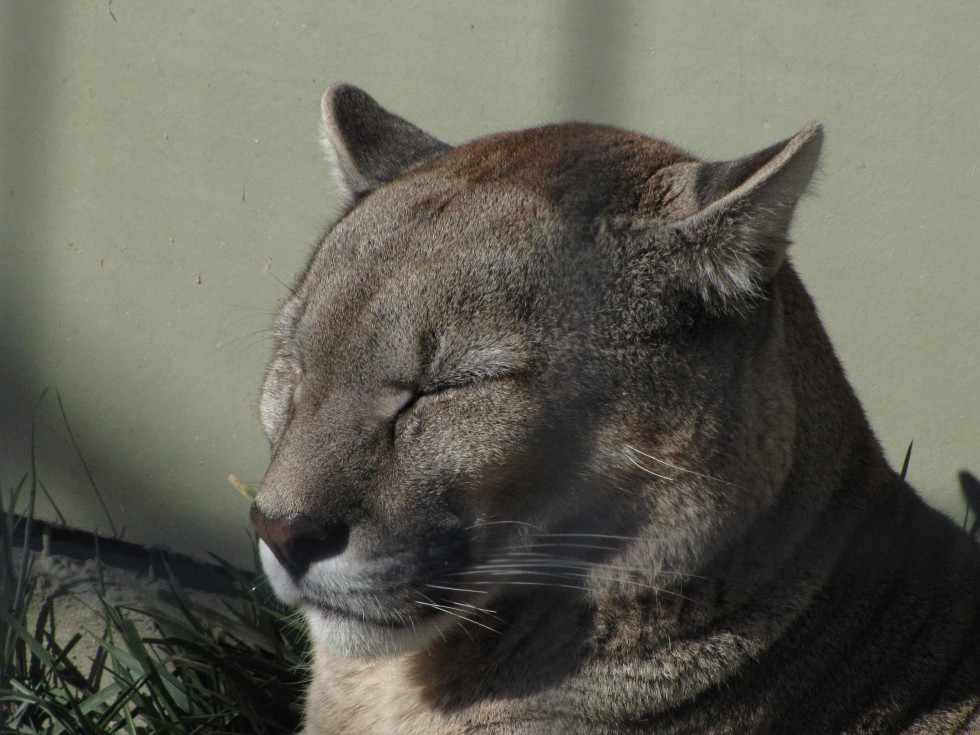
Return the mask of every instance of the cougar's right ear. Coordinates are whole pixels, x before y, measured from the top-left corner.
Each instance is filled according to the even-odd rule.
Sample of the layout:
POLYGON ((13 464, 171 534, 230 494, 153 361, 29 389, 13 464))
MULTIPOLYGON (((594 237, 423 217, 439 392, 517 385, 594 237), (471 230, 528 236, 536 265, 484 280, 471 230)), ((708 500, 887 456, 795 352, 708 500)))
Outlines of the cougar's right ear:
POLYGON ((321 100, 324 147, 333 162, 338 182, 349 198, 355 199, 396 178, 410 169, 448 150, 450 146, 429 135, 402 118, 387 111, 360 88, 340 82, 327 89, 321 100))

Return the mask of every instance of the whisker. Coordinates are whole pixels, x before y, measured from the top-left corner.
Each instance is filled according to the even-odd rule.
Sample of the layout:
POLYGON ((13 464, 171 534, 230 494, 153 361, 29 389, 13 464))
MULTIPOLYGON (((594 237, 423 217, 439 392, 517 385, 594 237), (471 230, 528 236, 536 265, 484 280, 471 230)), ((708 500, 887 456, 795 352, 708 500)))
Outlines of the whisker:
POLYGON ((553 543, 547 543, 531 540, 531 548, 547 548, 576 549, 588 549, 604 551, 616 551, 617 547, 603 545, 591 544, 553 543))
POLYGON ((457 607, 463 607, 480 612, 493 616, 496 616, 496 610, 485 608, 470 604, 457 601, 451 601, 447 604, 457 607))
MULTIPOLYGON (((464 622, 475 622, 464 616, 443 608, 433 603, 427 603, 420 601, 415 601, 420 605, 432 607, 446 614, 448 614, 458 618, 464 622)), ((470 631, 464 626, 459 626, 475 646, 476 641, 470 631)), ((441 636, 443 641, 447 640, 445 631, 441 631, 441 636)))
POLYGON ((482 594, 486 594, 486 591, 476 590, 438 585, 427 583, 426 586, 433 589, 439 589, 449 591, 453 591, 467 593, 482 594))
POLYGON ((555 576, 557 573, 536 571, 525 569, 512 565, 505 565, 501 564, 496 566, 482 565, 480 567, 455 573, 461 576, 475 575, 488 573, 497 575, 514 574, 525 574, 541 576, 555 576))
MULTIPOLYGON (((549 577, 564 579, 593 579, 630 585, 677 597, 687 601, 692 601, 688 597, 671 590, 625 578, 602 575, 576 573, 571 570, 544 572, 513 567, 508 569, 480 569, 469 572, 462 572, 458 574, 476 574, 481 572, 494 576, 518 575, 523 576, 527 575, 549 577)), ((585 591, 592 591, 584 585, 576 588, 585 591)), ((508 581, 507 584, 520 584, 520 581, 508 581)), ((478 580, 470 584, 482 584, 478 580)))
MULTIPOLYGON (((465 607, 492 615, 497 611, 486 608, 483 608, 475 605, 454 600, 446 601, 447 604, 465 607)), ((429 584, 425 585, 430 588, 437 589, 456 591, 479 594, 487 594, 486 590, 475 590, 442 586, 438 585, 429 584)), ((423 593, 423 596, 432 602, 431 598, 423 593)))
POLYGON ((589 575, 593 578, 605 581, 631 585, 645 589, 651 590, 659 594, 666 594, 690 602, 694 602, 690 598, 677 592, 660 587, 646 584, 632 580, 615 577, 596 575, 589 575))
POLYGON ((676 478, 669 477, 655 472, 645 467, 636 461, 633 457, 626 455, 626 458, 635 466, 641 470, 655 477, 668 481, 672 481, 676 478))
POLYGON ((495 610, 491 610, 486 608, 482 608, 477 606, 455 601, 450 601, 449 605, 457 608, 462 607, 482 613, 497 620, 502 623, 505 622, 501 617, 497 615, 495 610))
POLYGON ((496 520, 492 521, 488 520, 478 520, 477 522, 467 528, 466 530, 473 530, 484 526, 495 525, 500 525, 507 524, 524 526, 540 532, 545 533, 545 530, 539 526, 527 522, 514 520, 496 520))
POLYGON ((416 600, 416 603, 423 606, 426 606, 456 617, 465 622, 471 623, 494 633, 500 633, 497 630, 487 625, 466 616, 457 611, 451 610, 445 606, 434 603, 426 602, 420 600, 416 600))
POLYGON ((548 533, 542 534, 542 538, 575 538, 598 539, 605 539, 654 543, 656 539, 641 537, 592 533, 572 533, 548 533))
MULTIPOLYGON (((515 552, 506 558, 516 557, 515 561, 521 566, 535 565, 543 567, 567 567, 588 569, 601 568, 610 569, 615 571, 634 572, 655 575, 702 578, 685 572, 678 572, 648 568, 604 563, 600 562, 596 563, 570 558, 536 555, 529 552, 515 552)), ((498 562, 490 562, 485 565, 479 565, 479 568, 494 565, 513 567, 506 559, 498 562)))
MULTIPOLYGON (((626 444, 627 449, 655 462, 673 469, 724 484, 741 489, 739 486, 732 482, 678 466, 657 458, 630 445, 626 444)), ((643 470, 650 472, 648 469, 644 468, 629 457, 627 458, 643 470)))
MULTIPOLYGON (((470 530, 486 525, 497 525, 508 524, 525 526, 539 532, 538 538, 548 539, 557 538, 605 539, 610 540, 655 543, 655 539, 643 537, 610 534, 567 532, 550 532, 538 526, 521 521, 503 520, 495 521, 482 521, 469 527, 470 530)), ((527 540, 533 544, 539 544, 533 536, 527 540)))
MULTIPOLYGON (((562 583, 530 581, 515 580, 504 582, 509 585, 536 586, 554 588, 564 588, 579 591, 590 592, 590 589, 581 585, 570 585, 562 583)), ((501 584, 500 582, 490 581, 484 581, 480 582, 474 582, 474 584, 479 584, 488 586, 501 584)))

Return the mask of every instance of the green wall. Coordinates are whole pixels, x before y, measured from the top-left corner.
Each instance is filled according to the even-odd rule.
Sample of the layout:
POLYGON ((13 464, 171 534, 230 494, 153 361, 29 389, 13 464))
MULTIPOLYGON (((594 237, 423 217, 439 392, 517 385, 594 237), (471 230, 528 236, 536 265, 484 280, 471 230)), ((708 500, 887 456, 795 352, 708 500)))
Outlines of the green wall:
POLYGON ((916 440, 910 478, 932 502, 958 517, 963 513, 955 474, 963 467, 980 473, 980 235, 978 151, 980 2, 820 2, 377 2, 36 2, 0 0, 0 484, 9 490, 28 469, 32 414, 39 477, 70 524, 111 531, 60 417, 58 390, 75 439, 118 527, 129 540, 159 544, 201 556, 212 550, 242 564, 249 560, 246 503, 225 481, 231 471, 254 484, 262 475, 267 454, 256 413, 273 311, 338 202, 318 144, 318 96, 332 81, 349 80, 445 140, 458 142, 487 132, 573 118, 609 122, 659 135, 709 157, 734 157, 782 139, 813 118, 825 123, 828 136, 816 193, 799 210, 793 254, 893 464, 899 464, 910 439, 916 440))

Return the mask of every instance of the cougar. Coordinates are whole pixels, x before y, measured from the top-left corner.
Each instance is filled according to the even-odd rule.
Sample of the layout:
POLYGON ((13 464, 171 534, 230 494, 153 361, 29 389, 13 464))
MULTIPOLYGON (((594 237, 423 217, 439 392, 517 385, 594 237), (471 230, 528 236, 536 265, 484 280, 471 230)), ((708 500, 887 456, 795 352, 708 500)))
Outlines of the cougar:
POLYGON ((498 134, 452 147, 386 110, 360 89, 341 83, 322 97, 323 130, 347 207, 320 242, 277 317, 274 349, 259 403, 273 455, 251 512, 266 573, 280 599, 303 611, 314 646, 305 733, 764 733, 980 732, 980 556, 971 538, 919 499, 886 461, 787 252, 790 219, 815 170, 823 135, 817 123, 764 150, 727 162, 706 162, 664 141, 611 127, 573 123, 498 134))

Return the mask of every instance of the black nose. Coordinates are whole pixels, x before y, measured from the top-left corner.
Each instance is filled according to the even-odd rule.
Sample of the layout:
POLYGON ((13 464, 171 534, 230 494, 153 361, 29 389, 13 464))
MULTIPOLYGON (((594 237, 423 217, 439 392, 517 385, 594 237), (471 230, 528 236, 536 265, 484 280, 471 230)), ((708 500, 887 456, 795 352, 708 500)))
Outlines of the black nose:
POLYGON ((340 554, 347 546, 349 530, 345 523, 336 523, 325 526, 316 525, 308 516, 298 512, 282 518, 269 518, 253 503, 250 512, 250 518, 254 528, 278 560, 294 579, 302 577, 313 563, 340 554))

